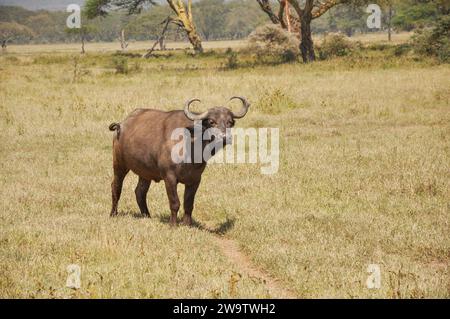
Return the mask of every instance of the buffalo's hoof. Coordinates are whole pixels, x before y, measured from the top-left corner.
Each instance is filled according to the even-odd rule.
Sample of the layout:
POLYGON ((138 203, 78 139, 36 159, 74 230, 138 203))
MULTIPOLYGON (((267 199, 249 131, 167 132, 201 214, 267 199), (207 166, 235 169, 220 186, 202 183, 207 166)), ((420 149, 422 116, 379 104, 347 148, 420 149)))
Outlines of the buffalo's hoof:
POLYGON ((183 224, 186 226, 192 226, 192 218, 188 217, 184 217, 183 220, 183 224))

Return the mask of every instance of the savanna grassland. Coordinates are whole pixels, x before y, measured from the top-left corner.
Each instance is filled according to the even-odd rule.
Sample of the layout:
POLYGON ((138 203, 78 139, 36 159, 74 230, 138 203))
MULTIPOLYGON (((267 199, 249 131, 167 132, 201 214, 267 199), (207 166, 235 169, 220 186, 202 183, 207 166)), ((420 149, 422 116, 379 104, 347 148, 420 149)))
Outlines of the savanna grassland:
POLYGON ((113 51, 90 50, 84 57, 70 50, 59 51, 57 47, 12 47, 0 57, 0 184, 0 297, 26 298, 183 297, 217 298, 242 297, 296 297, 393 298, 450 297, 450 190, 450 67, 430 59, 395 55, 391 49, 367 49, 353 55, 305 65, 298 63, 275 65, 251 64, 251 57, 238 55, 239 68, 227 69, 227 56, 222 49, 195 57, 180 51, 172 51, 158 58, 117 57, 113 51), (133 193, 138 178, 131 174, 126 178, 117 218, 110 219, 110 185, 112 178, 112 135, 108 130, 109 123, 121 120, 135 108, 180 109, 188 98, 202 98, 202 107, 224 104, 233 95, 245 95, 253 105, 249 113, 236 127, 278 127, 280 131, 280 166, 277 175, 261 175, 259 164, 232 164, 207 166, 193 212, 196 226, 171 228, 168 224, 169 208, 163 184, 153 184, 147 197, 152 219, 141 218, 133 193), (82 267, 81 290, 65 288, 68 264, 78 264, 82 267), (381 289, 366 288, 368 264, 378 264, 381 268, 381 289))

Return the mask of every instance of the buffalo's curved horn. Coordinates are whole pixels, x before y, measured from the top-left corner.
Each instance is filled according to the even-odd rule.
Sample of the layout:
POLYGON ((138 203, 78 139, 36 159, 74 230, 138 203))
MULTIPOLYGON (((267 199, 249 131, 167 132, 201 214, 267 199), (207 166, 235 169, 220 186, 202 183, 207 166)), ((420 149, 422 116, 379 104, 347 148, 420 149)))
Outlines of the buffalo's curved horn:
POLYGON ((233 113, 233 117, 237 119, 243 118, 247 113, 250 106, 250 104, 246 98, 238 96, 235 96, 230 99, 231 100, 238 99, 242 102, 243 106, 243 107, 239 113, 233 113))
POLYGON ((187 118, 188 118, 193 121, 200 120, 202 120, 206 118, 208 114, 208 111, 205 112, 200 114, 196 114, 192 112, 189 110, 190 106, 193 102, 202 102, 198 99, 192 99, 188 101, 187 101, 184 108, 184 112, 187 118))

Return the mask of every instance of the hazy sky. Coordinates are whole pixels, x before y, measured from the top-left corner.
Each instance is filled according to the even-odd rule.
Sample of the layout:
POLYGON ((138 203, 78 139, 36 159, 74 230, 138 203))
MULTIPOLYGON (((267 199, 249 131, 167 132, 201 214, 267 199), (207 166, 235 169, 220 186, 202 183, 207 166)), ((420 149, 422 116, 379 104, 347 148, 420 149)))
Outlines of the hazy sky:
MULTIPOLYGON (((69 4, 78 4, 82 5, 86 0, 0 0, 0 5, 15 5, 23 7, 27 9, 34 10, 40 9, 55 10, 65 10, 69 4)), ((163 2, 163 0, 156 0, 156 2, 163 2)))
MULTIPOLYGON (((44 9, 51 10, 57 10, 64 11, 69 4, 78 4, 82 5, 87 0, 0 0, 0 5, 14 5, 23 7, 30 10, 44 9)), ((155 0, 160 3, 166 2, 163 0, 155 0)), ((195 2, 199 0, 195 0, 193 1, 195 2)))
POLYGON ((21 6, 25 8, 33 10, 40 9, 61 10, 65 10, 69 4, 83 4, 85 0, 0 0, 0 5, 16 5, 21 6))

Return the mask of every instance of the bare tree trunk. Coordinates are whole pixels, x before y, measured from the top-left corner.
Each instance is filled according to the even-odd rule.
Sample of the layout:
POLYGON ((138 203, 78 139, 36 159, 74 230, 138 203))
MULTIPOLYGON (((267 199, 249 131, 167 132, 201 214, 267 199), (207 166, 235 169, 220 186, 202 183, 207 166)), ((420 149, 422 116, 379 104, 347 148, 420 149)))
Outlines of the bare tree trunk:
POLYGON ((12 37, 8 37, 10 38, 3 39, 1 42, 1 46, 3 51, 6 51, 7 50, 8 42, 14 38, 12 37))
POLYGON ((203 51, 202 43, 200 38, 195 29, 193 30, 189 30, 191 31, 185 30, 187 31, 187 35, 190 42, 193 46, 194 51, 197 53, 202 53, 203 51))
POLYGON ((157 45, 159 42, 161 49, 164 45, 164 40, 165 34, 168 28, 169 24, 169 23, 173 21, 170 16, 168 18, 161 23, 164 23, 164 27, 159 38, 156 41, 150 50, 146 51, 148 52, 143 55, 144 58, 148 58, 151 56, 157 45))
POLYGON ((391 39, 391 34, 392 32, 391 23, 393 11, 392 10, 392 4, 389 5, 388 14, 388 40, 390 43, 391 39))
POLYGON ((165 35, 162 35, 159 40, 160 51, 161 50, 166 50, 165 39, 165 35))
POLYGON ((193 21, 192 10, 192 0, 188 0, 186 9, 182 0, 167 0, 169 5, 176 14, 177 18, 174 22, 184 29, 190 42, 192 45, 196 53, 202 53, 203 49, 200 36, 197 33, 195 25, 193 21))
POLYGON ((81 35, 81 45, 82 43, 81 50, 81 54, 85 54, 85 35, 83 32, 81 35))
POLYGON ((301 19, 301 37, 300 50, 302 55, 303 63, 307 63, 315 61, 315 56, 314 45, 311 32, 311 24, 312 18, 310 12, 305 12, 301 19))
POLYGON ((125 35, 125 30, 123 29, 121 30, 120 41, 122 51, 125 51, 128 46, 128 43, 126 42, 125 35))

